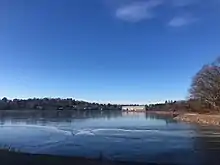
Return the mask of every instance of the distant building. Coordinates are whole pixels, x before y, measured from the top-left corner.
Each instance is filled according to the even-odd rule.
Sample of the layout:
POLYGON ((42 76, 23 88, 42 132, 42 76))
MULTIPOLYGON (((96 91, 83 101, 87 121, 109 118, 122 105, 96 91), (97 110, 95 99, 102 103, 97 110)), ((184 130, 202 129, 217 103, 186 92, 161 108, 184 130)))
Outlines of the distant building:
POLYGON ((37 106, 36 109, 41 110, 45 109, 44 108, 43 106, 37 106))
POLYGON ((144 106, 140 105, 142 106, 122 106, 122 111, 128 111, 139 112, 146 111, 146 107, 143 105, 144 106))

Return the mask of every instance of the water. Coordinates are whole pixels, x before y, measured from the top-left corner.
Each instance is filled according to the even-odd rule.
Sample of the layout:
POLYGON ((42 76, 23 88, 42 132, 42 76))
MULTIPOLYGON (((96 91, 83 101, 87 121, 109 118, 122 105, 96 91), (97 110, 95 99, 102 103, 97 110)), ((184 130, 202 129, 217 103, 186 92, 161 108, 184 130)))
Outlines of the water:
POLYGON ((78 112, 69 111, 65 112, 57 111, 0 111, 0 148, 6 148, 10 147, 14 149, 23 152, 46 154, 74 156, 79 156, 97 158, 101 157, 105 159, 145 162, 170 163, 185 165, 206 164, 211 162, 220 164, 215 156, 220 155, 220 129, 216 127, 201 126, 177 122, 172 120, 172 116, 156 115, 141 113, 102 112, 98 111, 78 112))

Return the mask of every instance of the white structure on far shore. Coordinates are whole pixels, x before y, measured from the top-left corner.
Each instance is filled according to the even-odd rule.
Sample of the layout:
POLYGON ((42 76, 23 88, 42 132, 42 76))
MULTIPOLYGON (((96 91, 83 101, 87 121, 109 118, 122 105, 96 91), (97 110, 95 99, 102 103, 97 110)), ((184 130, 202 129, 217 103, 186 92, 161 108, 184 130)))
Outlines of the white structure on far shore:
POLYGON ((146 111, 146 107, 143 105, 136 105, 138 106, 135 105, 133 106, 122 106, 122 111, 132 111, 137 112, 140 111, 138 112, 142 111, 146 111))

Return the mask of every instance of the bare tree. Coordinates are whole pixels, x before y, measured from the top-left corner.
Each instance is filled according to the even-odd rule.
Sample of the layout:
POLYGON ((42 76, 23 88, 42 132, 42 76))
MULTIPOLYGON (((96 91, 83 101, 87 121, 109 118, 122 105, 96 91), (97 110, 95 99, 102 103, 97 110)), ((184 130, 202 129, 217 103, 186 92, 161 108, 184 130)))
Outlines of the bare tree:
POLYGON ((190 95, 191 99, 196 99, 202 101, 203 103, 207 103, 213 107, 214 108, 219 110, 220 108, 220 59, 219 57, 216 61, 211 64, 203 66, 201 70, 197 73, 193 79, 190 91, 190 95))

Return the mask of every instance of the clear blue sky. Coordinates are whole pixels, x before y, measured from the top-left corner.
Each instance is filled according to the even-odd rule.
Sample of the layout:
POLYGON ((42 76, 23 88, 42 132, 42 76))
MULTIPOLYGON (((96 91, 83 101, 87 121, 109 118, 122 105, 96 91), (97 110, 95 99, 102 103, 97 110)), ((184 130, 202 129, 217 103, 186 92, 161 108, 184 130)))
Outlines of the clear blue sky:
POLYGON ((0 0, 0 97, 17 98, 40 97, 71 97, 90 101, 124 103, 139 103, 160 102, 169 99, 185 99, 193 76, 203 64, 213 61, 220 53, 220 0, 0 0))

